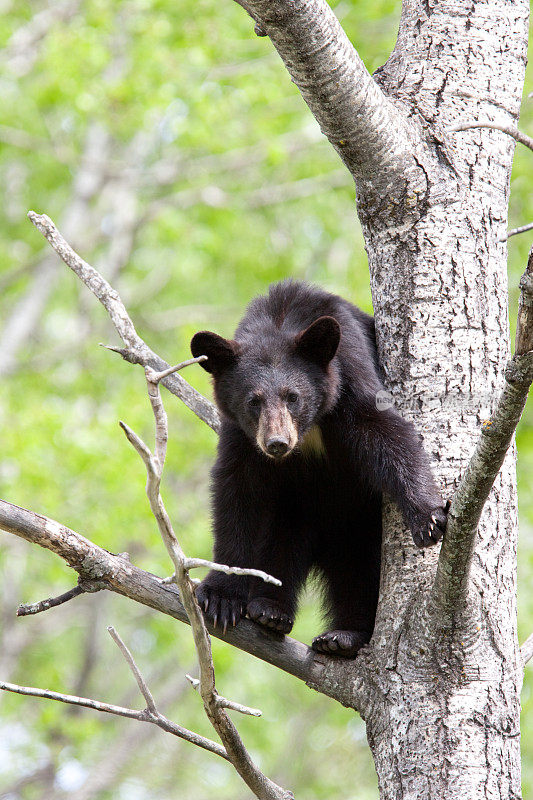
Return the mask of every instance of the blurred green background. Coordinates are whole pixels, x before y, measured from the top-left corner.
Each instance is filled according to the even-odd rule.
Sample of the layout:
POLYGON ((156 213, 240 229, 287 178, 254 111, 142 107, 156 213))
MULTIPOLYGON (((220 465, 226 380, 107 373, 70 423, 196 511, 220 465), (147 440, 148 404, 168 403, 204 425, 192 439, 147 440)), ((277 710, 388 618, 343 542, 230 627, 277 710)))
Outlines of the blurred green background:
MULTIPOLYGON (((144 495, 144 467, 117 426, 121 418, 151 442, 152 421, 142 372, 98 347, 98 342, 119 343, 104 310, 50 250, 26 218, 28 208, 51 215, 73 246, 118 288, 142 337, 171 364, 188 357, 190 336, 200 328, 211 327, 229 336, 246 302, 272 281, 289 275, 315 281, 371 310, 367 265, 350 178, 321 134, 267 39, 255 37, 252 22, 236 3, 211 0, 65 0, 50 3, 0 0, 0 98, 0 185, 2 193, 0 288, 0 497, 58 519, 113 552, 128 550, 137 565, 164 576, 170 567, 144 495)), ((104 628, 113 623, 132 650, 163 711, 178 722, 211 737, 211 730, 184 675, 196 670, 188 628, 107 592, 83 597, 44 615, 16 619, 16 605, 60 593, 73 585, 73 574, 55 557, 12 536, 0 533, 0 679, 142 707, 130 673, 104 628)), ((226 763, 149 726, 35 699, 0 695, 0 798, 54 798, 244 800, 250 793, 226 763)), ((225 695, 263 710, 263 719, 239 717, 239 730, 260 768, 304 799, 377 800, 377 783, 361 719, 283 673, 215 641, 218 689, 225 695)), ((186 553, 203 557, 211 555, 207 477, 217 437, 166 393, 171 437, 163 493, 186 553)), ((395 0, 345 0, 332 5, 371 71, 384 62, 395 41, 400 2, 395 0)), ((522 640, 533 630, 533 597, 529 590, 533 568, 533 417, 531 403, 518 435, 521 521, 519 623, 522 640)), ((532 153, 519 149, 516 156, 511 195, 510 228, 533 220, 532 153)), ((524 795, 533 793, 533 666, 527 670, 523 696, 524 795)), ((516 288, 533 236, 528 233, 509 240, 509 283, 516 288)), ((307 643, 320 626, 316 603, 308 593, 293 633, 307 643)), ((207 375, 193 366, 185 377, 209 396, 207 375)), ((521 128, 533 133, 533 101, 524 100, 521 128)), ((513 287, 510 304, 513 315, 518 294, 513 287)), ((531 69, 524 96, 533 89, 531 69)))

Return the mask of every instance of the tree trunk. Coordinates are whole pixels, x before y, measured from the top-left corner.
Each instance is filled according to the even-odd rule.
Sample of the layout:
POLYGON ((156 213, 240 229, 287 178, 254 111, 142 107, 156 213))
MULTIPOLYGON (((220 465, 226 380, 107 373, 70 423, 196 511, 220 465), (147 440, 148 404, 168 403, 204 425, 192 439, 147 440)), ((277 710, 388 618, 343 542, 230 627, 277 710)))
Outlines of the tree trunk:
MULTIPOLYGON (((448 134, 454 124, 482 119, 515 125, 518 118, 526 59, 528 8, 527 0, 476 2, 408 2, 404 4, 397 46, 386 65, 375 76, 384 91, 428 128, 434 161, 425 161, 426 192, 415 202, 398 183, 387 196, 380 194, 370 180, 358 183, 358 205, 368 253, 380 357, 396 407, 418 427, 448 497, 472 454, 483 420, 488 417, 502 386, 509 345, 506 253, 507 207, 514 141, 503 133, 485 129, 448 134), (447 197, 438 191, 447 181, 447 197)), ((462 614, 451 621, 431 604, 437 552, 415 550, 391 509, 385 512, 381 599, 372 647, 365 657, 373 682, 373 696, 365 709, 369 742, 373 750, 382 798, 462 800, 520 797, 519 705, 522 671, 516 631, 516 576, 517 508, 514 454, 509 453, 483 512, 473 558, 469 597, 462 614)))

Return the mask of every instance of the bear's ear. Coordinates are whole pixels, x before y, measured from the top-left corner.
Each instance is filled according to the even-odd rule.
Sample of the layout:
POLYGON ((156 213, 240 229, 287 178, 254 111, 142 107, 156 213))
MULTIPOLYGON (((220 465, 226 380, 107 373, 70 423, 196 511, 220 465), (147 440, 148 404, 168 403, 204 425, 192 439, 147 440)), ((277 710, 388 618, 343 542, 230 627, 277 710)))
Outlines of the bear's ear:
POLYGON ((208 331, 202 331, 195 334, 191 341, 191 351, 194 358, 205 355, 209 358, 205 361, 199 363, 207 371, 215 375, 219 375, 227 368, 236 362, 238 355, 238 347, 237 343, 231 340, 227 340, 215 333, 208 331))
POLYGON ((339 344, 341 332, 339 324, 336 319, 330 316, 322 316, 316 320, 307 328, 298 334, 295 339, 296 351, 301 356, 318 364, 323 367, 327 366, 335 355, 339 344))

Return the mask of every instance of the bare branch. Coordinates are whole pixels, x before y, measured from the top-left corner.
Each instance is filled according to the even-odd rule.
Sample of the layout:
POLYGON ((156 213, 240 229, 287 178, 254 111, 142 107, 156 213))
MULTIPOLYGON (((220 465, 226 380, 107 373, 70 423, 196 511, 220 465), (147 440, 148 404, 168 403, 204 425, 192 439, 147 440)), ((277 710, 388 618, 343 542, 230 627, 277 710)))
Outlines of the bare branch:
POLYGON ((500 241, 506 241, 513 236, 526 232, 533 229, 533 222, 528 224, 509 230, 506 235, 500 241))
MULTIPOLYGON (((123 556, 110 553, 74 531, 49 518, 7 502, 0 499, 0 528, 51 551, 60 557, 84 578, 96 578, 112 591, 187 623, 188 619, 175 585, 163 583, 161 579, 135 566, 123 556)), ((288 637, 265 631, 249 620, 244 619, 234 628, 228 629, 225 634, 219 629, 208 626, 210 634, 271 664, 313 685, 318 690, 328 692, 328 687, 321 688, 324 675, 324 658, 302 643, 288 637)))
POLYGON ((480 517, 487 498, 503 462, 524 408, 533 378, 533 247, 529 255, 527 268, 520 282, 521 292, 517 325, 515 354, 508 364, 505 373, 506 383, 491 419, 483 424, 480 439, 452 501, 448 517, 447 527, 440 553, 431 602, 444 626, 450 626, 465 603, 468 589, 471 561, 480 517))
MULTIPOLYGON (((175 577, 181 599, 191 626, 200 669, 199 690, 207 716, 220 737, 233 766, 259 800, 289 800, 293 795, 266 777, 254 764, 235 727, 224 709, 229 708, 257 716, 256 710, 249 709, 219 696, 216 689, 211 644, 205 621, 197 600, 194 586, 191 582, 185 566, 186 559, 174 531, 159 491, 165 459, 168 434, 167 417, 159 390, 159 381, 169 370, 157 373, 149 366, 145 370, 149 398, 151 403, 155 422, 155 456, 151 453, 142 440, 122 422, 121 426, 146 465, 147 473, 146 491, 152 512, 157 522, 161 535, 175 568, 175 577)), ((144 684, 129 652, 128 660, 137 680, 144 684)))
POLYGON ((131 653, 113 626, 108 626, 107 629, 113 639, 121 651, 133 674, 141 692, 146 701, 148 710, 155 715, 158 713, 153 697, 142 675, 135 662, 131 653))
POLYGON ((354 177, 367 175, 378 176, 393 173, 404 181, 408 172, 419 171, 413 157, 413 141, 417 138, 412 127, 382 91, 367 70, 326 0, 236 0, 255 21, 263 33, 269 36, 292 78, 325 134, 354 177))
POLYGON ((533 632, 526 640, 522 645, 520 649, 522 660, 524 667, 533 657, 533 632))
POLYGON ((197 679, 188 674, 187 673, 185 677, 189 680, 189 681, 194 689, 198 691, 200 685, 200 681, 197 679))
POLYGON ((212 570, 220 571, 226 574, 241 575, 245 575, 257 577, 268 583, 281 586, 282 582, 278 579, 261 570, 250 568, 231 567, 226 565, 199 558, 186 558, 184 564, 184 568, 188 570, 196 568, 206 567, 212 570))
POLYGON ((185 557, 175 535, 169 518, 159 493, 161 474, 160 470, 164 459, 164 448, 166 448, 166 441, 159 441, 159 456, 163 461, 159 461, 158 456, 154 457, 145 443, 124 423, 120 422, 121 426, 130 442, 141 457, 146 467, 148 476, 146 490, 152 512, 157 522, 161 536, 175 568, 176 581, 179 585, 179 574, 185 574, 183 565, 185 557))
MULTIPOLYGON (((262 716, 262 712, 258 709, 251 708, 237 703, 217 694, 215 698, 216 705, 221 708, 227 708, 230 710, 234 710, 247 715, 258 716, 262 716)), ((199 692, 200 688, 200 681, 186 673, 186 677, 189 681, 194 689, 199 692)))
MULTIPOLYGON (((42 233, 65 263, 69 266, 105 307, 119 335, 126 344, 126 351, 119 350, 120 354, 129 362, 151 367, 155 370, 160 371, 168 369, 169 365, 153 352, 139 336, 118 294, 100 274, 74 251, 62 236, 52 221, 45 215, 39 215, 30 210, 28 216, 37 229, 42 233)), ((215 407, 180 376, 171 373, 161 382, 201 419, 215 431, 219 432, 220 424, 219 416, 215 407)))
POLYGON ((533 150, 533 139, 520 131, 515 127, 509 125, 496 123, 489 120, 481 120, 483 121, 468 122, 448 129, 449 134, 478 128, 487 128, 499 131, 510 136, 518 142, 533 150))
POLYGON ((147 468, 154 472, 155 472, 155 463, 151 452, 148 447, 144 442, 127 424, 120 420, 119 425, 123 430, 128 440, 132 445, 136 451, 141 457, 147 468))
POLYGON ((86 591, 79 583, 78 585, 57 597, 47 599, 31 604, 21 604, 17 610, 17 616, 23 616, 36 614, 49 609, 50 608, 58 606, 82 594, 86 591))
POLYGON ((229 710, 234 710, 247 715, 257 716, 257 717, 262 715, 261 710, 248 707, 230 700, 220 695, 218 695, 215 700, 216 704, 219 708, 225 708, 229 710))
POLYGON ((73 696, 32 687, 27 687, 0 681, 0 690, 7 691, 23 695, 54 700, 68 704, 85 707, 98 711, 154 724, 166 731, 178 737, 229 760, 228 756, 221 745, 184 728, 169 720, 158 712, 156 716, 146 710, 141 711, 106 703, 92 699, 73 696))
POLYGON ((167 369, 161 372, 152 371, 150 379, 151 382, 160 382, 164 378, 182 369, 187 366, 205 361, 208 357, 206 355, 202 355, 195 358, 191 358, 167 369))

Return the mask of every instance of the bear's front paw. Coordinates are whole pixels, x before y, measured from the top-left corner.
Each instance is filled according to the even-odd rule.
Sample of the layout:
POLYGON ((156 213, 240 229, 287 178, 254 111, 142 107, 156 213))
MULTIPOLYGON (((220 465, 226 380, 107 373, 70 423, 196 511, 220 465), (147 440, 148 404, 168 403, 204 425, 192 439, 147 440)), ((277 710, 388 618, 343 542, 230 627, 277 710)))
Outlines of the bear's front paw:
POLYGON ((290 632, 294 623, 292 616, 285 612, 283 610, 278 602, 267 598, 259 597, 252 600, 248 603, 247 610, 247 614, 250 619, 270 629, 286 634, 290 632))
POLYGON ((220 624, 225 635, 228 625, 235 626, 245 614, 245 601, 243 598, 231 593, 225 593, 223 587, 219 586, 215 587, 206 582, 201 582, 196 589, 196 596, 199 604, 204 613, 205 617, 212 622, 215 628, 220 624))
POLYGON ((428 512, 420 514, 411 526, 411 531, 415 545, 420 548, 427 547, 437 543, 442 537, 446 528, 448 508, 450 507, 448 502, 445 507, 439 506, 428 512))
POLYGON ((312 647, 315 651, 323 653, 332 654, 348 658, 354 658, 363 645, 369 641, 370 637, 368 633, 364 632, 345 630, 333 630, 324 633, 313 640, 312 647))

